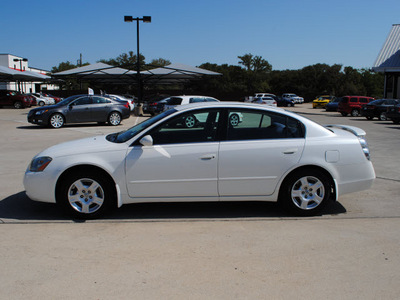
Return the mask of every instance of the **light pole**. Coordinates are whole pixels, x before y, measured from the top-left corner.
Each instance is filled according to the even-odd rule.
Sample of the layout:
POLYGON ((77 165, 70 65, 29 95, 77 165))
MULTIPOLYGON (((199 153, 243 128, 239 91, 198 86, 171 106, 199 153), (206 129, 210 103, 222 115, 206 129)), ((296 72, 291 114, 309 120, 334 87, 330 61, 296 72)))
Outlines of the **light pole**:
POLYGON ((140 71, 140 61, 139 42, 139 21, 143 21, 145 23, 151 23, 151 16, 143 16, 143 18, 134 18, 131 16, 124 16, 124 21, 127 22, 131 22, 136 21, 137 23, 137 70, 138 90, 138 103, 140 104, 142 101, 142 83, 140 71))
MULTIPOLYGON (((22 63, 23 61, 26 62, 29 60, 27 58, 23 58, 19 59, 18 58, 14 58, 13 60, 14 62, 18 62, 19 60, 20 64, 20 69, 21 73, 23 71, 22 68, 22 63)), ((18 91, 21 92, 21 83, 22 82, 18 81, 18 91)))

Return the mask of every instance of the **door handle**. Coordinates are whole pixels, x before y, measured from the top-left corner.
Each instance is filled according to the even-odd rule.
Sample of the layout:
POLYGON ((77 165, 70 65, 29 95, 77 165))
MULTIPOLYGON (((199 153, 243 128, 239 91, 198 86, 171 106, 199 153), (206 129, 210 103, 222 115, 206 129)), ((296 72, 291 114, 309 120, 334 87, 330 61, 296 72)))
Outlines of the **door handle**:
POLYGON ((214 154, 208 154, 210 155, 205 155, 200 157, 201 160, 208 160, 215 159, 216 157, 216 155, 214 154))
POLYGON ((284 151, 283 150, 283 154, 294 154, 299 150, 296 148, 290 148, 292 149, 288 149, 284 151))

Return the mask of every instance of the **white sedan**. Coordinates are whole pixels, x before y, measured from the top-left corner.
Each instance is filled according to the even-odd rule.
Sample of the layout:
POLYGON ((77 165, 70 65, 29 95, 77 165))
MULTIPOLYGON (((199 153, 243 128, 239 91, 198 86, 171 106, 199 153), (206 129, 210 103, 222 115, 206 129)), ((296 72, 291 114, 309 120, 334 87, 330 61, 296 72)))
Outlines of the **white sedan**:
POLYGON ((270 106, 242 103, 206 102, 179 106, 147 120, 125 131, 111 134, 67 142, 48 148, 33 158, 25 173, 24 184, 27 195, 33 200, 60 204, 72 216, 82 218, 96 218, 113 208, 128 203, 178 201, 277 201, 296 215, 310 215, 318 213, 328 203, 336 200, 343 194, 368 189, 375 178, 364 131, 356 127, 337 125, 323 126, 294 113, 270 106), (193 116, 202 121, 191 127, 184 126, 187 116, 193 116), (232 127, 229 118, 234 113, 243 117, 241 122, 232 127))
POLYGON ((256 98, 251 102, 254 103, 266 105, 277 107, 277 103, 274 98, 270 97, 259 97, 257 98, 256 98))

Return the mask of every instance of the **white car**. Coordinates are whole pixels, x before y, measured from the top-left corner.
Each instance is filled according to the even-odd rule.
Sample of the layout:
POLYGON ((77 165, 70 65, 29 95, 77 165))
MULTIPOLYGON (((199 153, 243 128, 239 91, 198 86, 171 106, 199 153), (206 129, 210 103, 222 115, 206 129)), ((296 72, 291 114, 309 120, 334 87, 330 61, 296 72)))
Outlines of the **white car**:
POLYGON ((288 93, 286 93, 282 95, 283 100, 284 99, 293 101, 293 103, 295 103, 299 104, 304 103, 304 98, 296 95, 297 94, 288 93))
POLYGON ((368 189, 376 178, 364 131, 355 127, 339 125, 322 126, 297 114, 278 108, 255 104, 218 102, 212 103, 207 102, 176 107, 147 120, 125 131, 67 142, 48 148, 35 156, 25 172, 24 181, 27 196, 33 200, 60 204, 65 211, 78 218, 96 218, 114 207, 129 203, 178 201, 278 201, 296 215, 311 215, 319 212, 327 204, 344 194, 368 189), (189 116, 200 116, 204 121, 193 127, 185 127, 184 120, 189 116), (229 125, 229 115, 241 113, 244 121, 236 126, 229 125))
POLYGON ((54 105, 55 103, 55 102, 54 98, 44 96, 38 93, 30 93, 32 94, 27 94, 35 98, 36 104, 36 105, 40 106, 49 105, 54 105))
POLYGON ((258 97, 253 100, 252 103, 262 104, 276 107, 277 105, 277 104, 276 100, 271 97, 258 97))
POLYGON ((107 94, 106 96, 111 98, 115 100, 127 101, 129 103, 129 107, 131 111, 133 111, 135 106, 134 99, 125 97, 120 95, 111 94, 107 94))
POLYGON ((169 100, 165 103, 164 107, 164 111, 168 110, 175 107, 179 105, 183 105, 192 103, 207 102, 218 102, 220 101, 212 97, 204 96, 188 96, 184 95, 186 96, 175 96, 169 97, 169 100))

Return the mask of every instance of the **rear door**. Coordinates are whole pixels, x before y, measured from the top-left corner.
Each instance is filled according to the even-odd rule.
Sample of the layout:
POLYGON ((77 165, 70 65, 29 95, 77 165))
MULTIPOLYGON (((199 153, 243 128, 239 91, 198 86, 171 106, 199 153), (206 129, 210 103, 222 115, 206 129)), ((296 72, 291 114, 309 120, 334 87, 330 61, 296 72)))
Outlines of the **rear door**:
POLYGON ((98 122, 106 122, 113 105, 112 100, 102 97, 96 96, 92 96, 93 102, 91 106, 91 117, 93 121, 98 122))
POLYGON ((219 182, 218 186, 220 196, 229 198, 229 196, 256 196, 271 195, 274 191, 281 177, 291 168, 298 163, 302 154, 305 142, 303 125, 296 120, 280 114, 266 111, 246 110, 237 109, 229 111, 229 114, 237 113, 242 115, 242 122, 235 126, 229 126, 226 141, 221 141, 218 164, 219 182))

